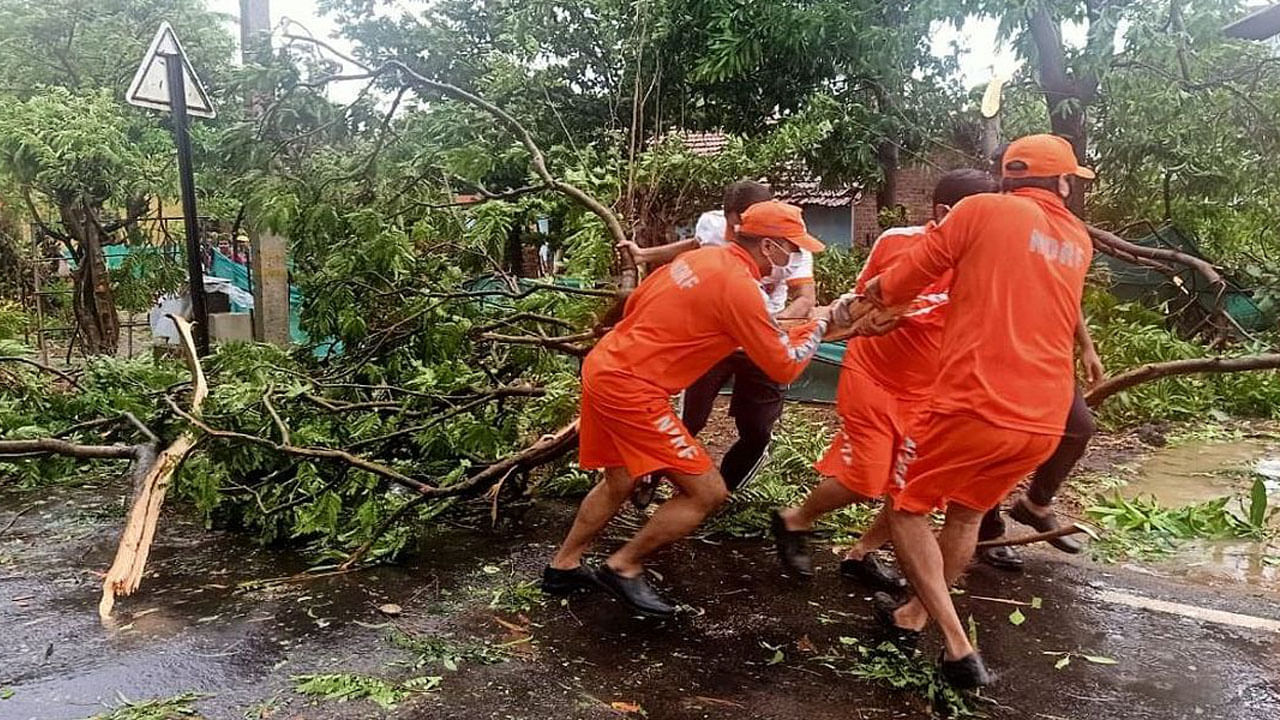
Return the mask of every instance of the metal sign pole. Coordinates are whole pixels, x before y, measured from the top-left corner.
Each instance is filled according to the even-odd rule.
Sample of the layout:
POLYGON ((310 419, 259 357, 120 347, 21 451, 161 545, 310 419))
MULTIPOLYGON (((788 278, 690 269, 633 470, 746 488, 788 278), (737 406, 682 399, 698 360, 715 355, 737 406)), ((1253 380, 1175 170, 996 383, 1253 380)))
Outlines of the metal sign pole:
POLYGON ((203 266, 201 258, 200 236, 191 153, 183 62, 180 53, 162 54, 166 66, 168 93, 177 153, 184 221, 186 229, 187 262, 193 319, 195 323, 195 343, 199 356, 206 356, 209 352, 209 322, 206 298, 203 281, 203 266))

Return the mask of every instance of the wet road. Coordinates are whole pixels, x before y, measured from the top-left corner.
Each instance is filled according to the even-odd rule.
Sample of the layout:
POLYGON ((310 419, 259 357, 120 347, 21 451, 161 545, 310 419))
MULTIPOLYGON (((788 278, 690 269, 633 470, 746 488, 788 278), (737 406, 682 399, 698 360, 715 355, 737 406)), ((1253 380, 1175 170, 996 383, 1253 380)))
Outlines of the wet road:
MULTIPOLYGON (((611 598, 591 596, 524 609, 509 605, 514 583, 534 577, 572 508, 552 501, 537 504, 518 534, 455 530, 430 539, 431 551, 412 565, 248 588, 240 583, 289 575, 304 567, 295 555, 256 548, 231 534, 210 532, 171 514, 163 520, 149 575, 138 595, 118 604, 116 627, 102 628, 96 616, 98 577, 113 553, 124 488, 0 494, 0 527, 26 509, 0 538, 0 694, 0 718, 7 720, 82 718, 129 700, 205 692, 196 706, 204 718, 335 718, 616 718, 643 710, 649 718, 926 718, 928 706, 919 696, 837 672, 845 665, 829 658, 876 636, 864 589, 835 576, 836 555, 822 551, 813 583, 796 586, 778 575, 770 550, 761 542, 681 543, 652 563, 672 596, 692 606, 680 619, 661 625, 629 618, 611 598), (367 702, 319 702, 292 692, 293 674, 340 671, 400 678, 424 674, 443 675, 441 687, 385 713, 367 702), (506 662, 411 669, 401 665, 412 657, 386 640, 392 622, 406 630, 459 642, 516 642, 506 662), (376 609, 388 601, 404 606, 404 615, 390 620, 376 609)), ((964 583, 958 607, 975 621, 981 648, 1000 681, 974 706, 992 718, 1276 719, 1280 712, 1280 611, 1274 589, 1221 579, 1209 582, 1179 572, 1097 565, 1037 551, 1021 576, 976 567, 964 583), (1115 659, 1115 665, 1091 664, 1083 655, 1115 659), (1018 626, 1008 619, 1015 607, 1027 620, 1018 626), (1055 670, 1064 653, 1074 653, 1068 665, 1055 670)), ((931 637, 923 652, 937 654, 937 640, 931 637)))

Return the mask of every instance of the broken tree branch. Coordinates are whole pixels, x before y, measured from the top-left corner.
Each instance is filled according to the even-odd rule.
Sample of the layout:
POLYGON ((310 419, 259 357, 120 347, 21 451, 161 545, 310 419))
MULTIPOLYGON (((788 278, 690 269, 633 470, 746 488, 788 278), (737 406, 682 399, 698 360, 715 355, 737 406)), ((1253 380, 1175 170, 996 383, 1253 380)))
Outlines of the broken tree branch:
POLYGON ((74 443, 55 438, 39 438, 27 440, 0 440, 0 457, 36 454, 54 454, 83 459, 135 459, 138 453, 138 446, 118 445, 86 445, 74 443))
MULTIPOLYGON (((284 37, 289 40, 312 43, 361 68, 365 77, 378 77, 390 70, 398 71, 408 84, 416 89, 433 91, 476 107, 492 116, 513 133, 529 154, 533 170, 547 186, 575 200, 601 219, 617 247, 622 248, 627 239, 627 235, 617 215, 602 203, 581 189, 552 175, 547 166, 543 152, 534 140, 531 132, 513 116, 498 106, 457 86, 428 78, 400 60, 390 60, 376 68, 371 68, 336 50, 330 45, 316 38, 285 32, 284 37)), ((638 280, 637 269, 629 251, 620 250, 622 261, 620 286, 623 291, 633 290, 638 280)))
MULTIPOLYGON (((523 450, 489 465, 460 483, 442 489, 451 495, 459 497, 479 494, 514 472, 526 472, 553 461, 571 449, 576 443, 578 436, 578 422, 576 419, 555 432, 544 436, 523 450)), ((409 501, 387 518, 374 530, 369 539, 358 548, 340 565, 340 569, 347 569, 359 563, 368 553, 381 535, 411 510, 430 498, 423 496, 409 501)))
MULTIPOLYGON (((147 462, 137 461, 134 480, 135 491, 132 505, 124 527, 114 560, 103 580, 99 612, 104 623, 109 618, 117 595, 130 596, 139 586, 149 554, 166 492, 175 471, 199 439, 194 432, 187 430, 156 456, 155 445, 139 446, 147 449, 147 462)), ((183 350, 192 378, 191 413, 198 414, 208 394, 208 384, 199 360, 192 335, 190 322, 173 314, 168 316, 178 330, 183 350)), ((139 425, 134 417, 129 419, 139 425)))
POLYGON ((1280 354, 1260 354, 1230 358, 1216 357, 1198 358, 1146 364, 1113 377, 1100 384, 1085 396, 1089 407, 1096 407, 1114 394, 1139 384, 1166 377, 1189 374, 1233 372, 1252 370, 1269 370, 1280 369, 1280 354))
POLYGON ((78 389, 83 389, 74 377, 68 373, 59 369, 36 361, 31 359, 19 356, 0 356, 0 363, 19 363, 28 365, 56 376, 78 389))
MULTIPOLYGON (((1089 234, 1098 248, 1104 252, 1111 250, 1117 250, 1130 257, 1140 258, 1161 263, 1167 268, 1171 262, 1191 268, 1207 280, 1220 296, 1227 284, 1213 265, 1205 260, 1183 252, 1166 248, 1152 248, 1129 242, 1111 232, 1090 225, 1086 225, 1089 234)), ((1150 265, 1159 269, 1160 265, 1150 265)))

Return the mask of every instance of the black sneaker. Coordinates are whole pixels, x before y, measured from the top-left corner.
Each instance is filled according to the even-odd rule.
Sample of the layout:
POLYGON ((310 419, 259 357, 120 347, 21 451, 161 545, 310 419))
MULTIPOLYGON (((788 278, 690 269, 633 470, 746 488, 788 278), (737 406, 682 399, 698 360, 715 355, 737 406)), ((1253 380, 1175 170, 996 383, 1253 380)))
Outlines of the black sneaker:
POLYGON ((666 602, 648 583, 644 574, 633 577, 624 577, 606 565, 602 565, 594 571, 595 581, 601 586, 638 613, 645 616, 659 618, 667 618, 673 616, 676 608, 666 602))
MULTIPOLYGON (((1061 526, 1057 519, 1056 515, 1052 512, 1045 516, 1039 516, 1027 508, 1024 501, 1020 499, 1008 511, 1009 517, 1040 532, 1049 532, 1057 529, 1061 526)), ((1063 552, 1071 554, 1079 554, 1083 547, 1080 541, 1070 536, 1063 536, 1047 541, 1053 546, 1063 552)))
POLYGON ((567 595, 577 592, 584 592, 597 587, 592 571, 583 564, 569 570, 557 569, 548 565, 544 568, 540 587, 543 592, 552 595, 567 595))
POLYGON ((877 552, 873 551, 865 554, 862 559, 856 559, 844 558, 840 563, 840 572, 842 576, 868 584, 891 590, 901 590, 907 586, 907 580, 877 552))
POLYGON ((661 478, 658 474, 652 473, 640 477, 637 481, 631 495, 631 502, 634 508, 639 511, 643 511, 646 507, 652 503, 661 478))
POLYGON ((1011 572, 1018 572, 1023 569, 1024 561, 1020 554, 1013 547, 1003 546, 982 548, 978 553, 978 559, 985 564, 1000 570, 1011 572))
POLYGON ((990 684, 994 680, 976 651, 956 660, 945 660, 945 652, 940 658, 940 670, 943 677, 949 684, 958 689, 972 690, 990 684))
POLYGON ((813 576, 812 560, 809 549, 809 539, 812 532, 802 531, 794 531, 787 529, 785 522, 778 511, 773 512, 771 524, 771 530, 775 540, 776 551, 781 564, 786 571, 801 577, 809 577, 813 576))
POLYGON ((901 649, 908 650, 915 649, 923 632, 900 627, 896 623, 894 614, 897 609, 906 603, 884 592, 875 592, 872 597, 874 615, 888 635, 887 640, 901 649))

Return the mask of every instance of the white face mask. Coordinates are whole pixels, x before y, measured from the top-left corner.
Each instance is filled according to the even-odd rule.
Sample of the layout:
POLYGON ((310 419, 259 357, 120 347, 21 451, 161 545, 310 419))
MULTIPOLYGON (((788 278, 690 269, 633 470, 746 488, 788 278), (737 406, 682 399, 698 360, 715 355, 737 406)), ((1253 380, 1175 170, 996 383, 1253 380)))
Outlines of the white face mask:
MULTIPOLYGON (((780 265, 774 262, 773 253, 765 252, 766 258, 769 262, 771 267, 771 276, 777 276, 783 274, 798 264, 800 255, 798 252, 788 254, 788 260, 786 264, 780 265)), ((775 241, 768 241, 773 244, 775 248, 782 246, 775 241)))

